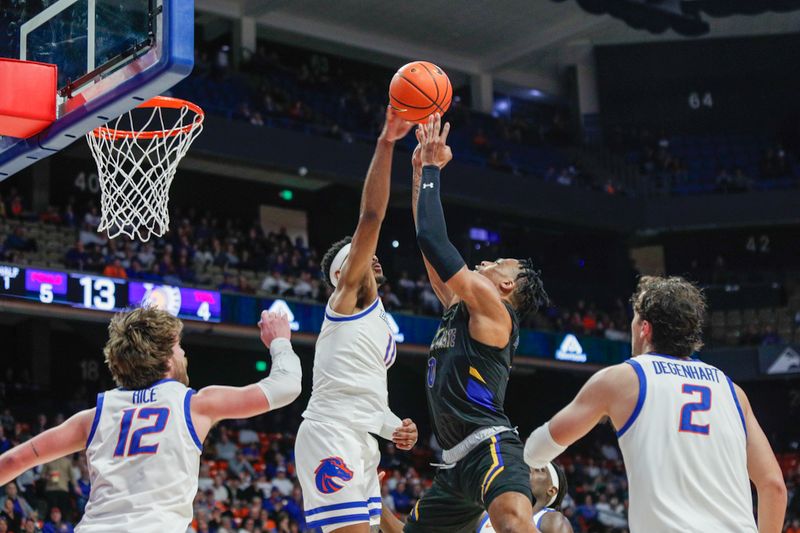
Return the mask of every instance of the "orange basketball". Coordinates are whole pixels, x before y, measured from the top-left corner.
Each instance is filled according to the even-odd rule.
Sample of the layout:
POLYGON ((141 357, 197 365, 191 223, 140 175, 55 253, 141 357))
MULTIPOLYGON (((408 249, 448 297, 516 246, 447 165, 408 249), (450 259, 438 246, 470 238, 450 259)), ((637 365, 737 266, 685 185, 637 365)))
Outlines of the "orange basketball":
POLYGON ((446 73, 439 67, 429 62, 423 61, 417 61, 407 64, 400 68, 391 80, 389 91, 390 105, 401 117, 410 122, 424 123, 430 115, 436 112, 443 114, 448 110, 452 99, 452 86, 446 73))

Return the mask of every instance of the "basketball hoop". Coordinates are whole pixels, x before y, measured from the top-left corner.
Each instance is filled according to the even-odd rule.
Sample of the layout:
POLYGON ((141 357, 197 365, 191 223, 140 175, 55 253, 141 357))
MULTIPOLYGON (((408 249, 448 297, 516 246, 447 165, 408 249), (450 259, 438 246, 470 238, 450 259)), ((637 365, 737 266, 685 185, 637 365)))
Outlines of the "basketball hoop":
POLYGON ((87 133, 87 140, 97 165, 101 192, 101 219, 98 232, 107 231, 110 239, 122 234, 147 242, 153 236, 160 237, 168 230, 169 218, 168 206, 169 190, 178 165, 203 127, 204 113, 199 106, 181 99, 157 96, 108 123, 87 133))

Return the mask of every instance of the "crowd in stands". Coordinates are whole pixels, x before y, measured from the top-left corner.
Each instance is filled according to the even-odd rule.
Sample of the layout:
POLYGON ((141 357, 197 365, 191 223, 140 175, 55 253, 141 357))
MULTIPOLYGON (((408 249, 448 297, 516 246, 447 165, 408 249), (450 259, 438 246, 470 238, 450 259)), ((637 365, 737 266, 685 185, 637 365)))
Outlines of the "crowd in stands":
MULTIPOLYGON (((646 127, 624 132, 621 128, 608 132, 607 141, 611 153, 625 156, 629 164, 638 167, 640 178, 633 184, 611 172, 602 177, 584 168, 558 148, 575 144, 565 111, 557 105, 538 103, 514 97, 500 96, 492 116, 469 110, 467 94, 463 99, 457 90, 446 118, 454 125, 450 141, 456 159, 506 172, 536 177, 564 186, 579 186, 614 194, 682 194, 704 192, 730 193, 765 188, 796 187, 800 174, 792 156, 778 144, 758 136, 739 134, 696 136, 658 134, 646 127)), ((234 70, 229 46, 197 51, 195 71, 192 76, 173 89, 176 95, 196 101, 209 111, 260 126, 292 128, 348 142, 371 141, 380 126, 386 101, 386 83, 392 73, 385 69, 363 65, 325 54, 261 43, 238 70, 234 70)))
MULTIPOLYGON (((291 239, 284 229, 264 233, 259 221, 223 219, 212 213, 200 213, 193 209, 175 208, 171 216, 171 229, 164 237, 144 244, 125 238, 110 240, 96 231, 99 218, 96 205, 81 206, 69 203, 63 207, 50 206, 41 213, 31 212, 26 199, 14 188, 0 190, 0 260, 20 264, 35 264, 97 273, 111 277, 196 286, 218 290, 269 297, 278 296, 321 303, 327 302, 332 290, 323 279, 318 262, 325 249, 312 247, 301 238, 291 239)), ((733 312, 713 312, 710 316, 710 343, 749 346, 797 341, 800 337, 800 295, 789 297, 789 306, 772 310, 733 312)), ((568 305, 558 304, 526 317, 523 326, 545 331, 567 332, 622 341, 629 340, 630 306, 621 299, 603 307, 584 299, 568 305)), ((390 280, 379 291, 386 310, 437 317, 443 309, 424 273, 403 271, 398 273, 386 272, 390 280)), ((732 274, 720 256, 712 269, 700 269, 694 260, 685 274, 702 284, 723 285, 732 282, 732 274)))
MULTIPOLYGON (((372 142, 382 123, 387 102, 387 87, 392 71, 356 63, 324 54, 281 48, 271 44, 260 44, 258 48, 238 70, 233 70, 229 47, 223 47, 211 51, 197 50, 194 74, 172 89, 173 94, 196 102, 209 112, 248 122, 253 125, 296 129, 349 143, 361 141, 372 142)), ((615 194, 622 192, 620 182, 603 181, 567 158, 557 147, 572 144, 564 109, 553 104, 536 104, 508 96, 493 116, 470 111, 466 101, 456 92, 446 118, 454 126, 448 140, 456 159, 504 172, 538 177, 565 186, 583 186, 615 194)), ((404 141, 406 149, 413 148, 413 140, 411 136, 404 141)))
MULTIPOLYGON (((265 233, 259 221, 223 219, 211 213, 200 213, 193 209, 175 208, 170 217, 170 231, 162 238, 143 243, 125 238, 110 239, 96 231, 100 220, 97 205, 91 204, 83 207, 69 203, 63 208, 50 206, 42 213, 33 213, 17 190, 11 189, 4 197, 0 191, 1 223, 5 220, 10 224, 0 231, 0 260, 22 264, 40 261, 38 240, 29 236, 27 226, 17 222, 36 222, 39 239, 47 239, 49 228, 67 229, 73 237, 66 250, 57 255, 58 265, 72 270, 94 272, 111 277, 163 283, 192 285, 224 291, 265 296, 277 296, 326 303, 332 290, 322 278, 319 261, 324 250, 311 247, 301 238, 291 239, 284 229, 265 233)), ((630 310, 620 301, 608 312, 589 302, 579 301, 572 308, 551 307, 529 317, 523 325, 543 330, 562 331, 626 341, 630 310)), ((387 310, 438 317, 443 310, 424 272, 414 275, 404 271, 397 276, 388 273, 390 281, 379 289, 383 304, 387 310)))
POLYGON ((800 182, 800 165, 780 144, 761 136, 745 134, 705 135, 669 135, 663 131, 657 134, 650 128, 635 128, 628 131, 618 128, 610 133, 608 140, 610 150, 624 155, 630 163, 636 165, 642 178, 640 183, 652 194, 682 194, 704 192, 737 193, 752 190, 797 187, 800 182))
MULTIPOLYGON (((260 417, 247 421, 217 426, 205 441, 201 461, 197 496, 194 501, 194 516, 189 533, 290 533, 312 531, 305 527, 302 493, 296 476, 293 451, 294 434, 263 427, 260 417)), ((561 509, 577 533, 627 533, 628 485, 621 456, 611 433, 601 428, 558 459, 567 474, 569 490, 561 509)), ((85 455, 81 453, 60 459, 29 471, 0 489, 0 532, 71 532, 82 515, 91 489, 85 455)), ((382 442, 381 470, 386 472, 381 489, 383 504, 404 519, 431 484, 434 472, 428 463, 437 459, 440 448, 431 440, 419 443, 411 452, 399 452, 389 443, 382 442)), ((50 420, 43 413, 30 420, 18 420, 9 408, 0 413, 0 453, 51 426, 50 420)), ((795 451, 778 455, 790 494, 785 533, 796 533, 800 527, 800 455, 795 451)), ((63 415, 55 415, 52 426, 63 421, 63 415)))

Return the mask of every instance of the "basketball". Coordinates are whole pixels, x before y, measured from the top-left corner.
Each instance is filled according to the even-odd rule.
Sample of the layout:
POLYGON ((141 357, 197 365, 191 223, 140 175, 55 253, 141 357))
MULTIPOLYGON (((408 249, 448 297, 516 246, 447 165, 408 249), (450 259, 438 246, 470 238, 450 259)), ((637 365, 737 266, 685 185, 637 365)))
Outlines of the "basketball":
POLYGON ((406 120, 410 122, 422 123, 432 114, 436 112, 443 114, 448 110, 452 99, 452 86, 446 73, 439 67, 429 62, 423 61, 416 61, 407 64, 400 68, 391 80, 389 91, 390 104, 395 111, 406 120))

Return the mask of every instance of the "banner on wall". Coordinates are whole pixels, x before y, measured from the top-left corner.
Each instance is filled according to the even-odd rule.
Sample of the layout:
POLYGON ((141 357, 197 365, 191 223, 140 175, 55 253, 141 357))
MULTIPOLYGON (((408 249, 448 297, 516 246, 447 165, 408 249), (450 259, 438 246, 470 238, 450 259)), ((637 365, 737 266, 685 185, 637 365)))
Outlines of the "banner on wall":
POLYGON ((763 346, 759 348, 759 361, 762 374, 774 375, 789 374, 800 374, 800 346, 796 345, 781 345, 777 346, 763 346))

